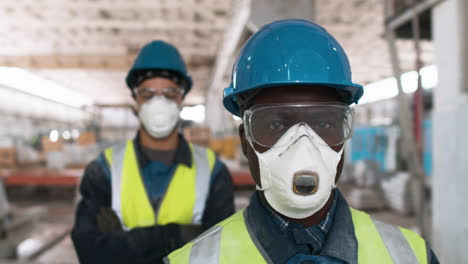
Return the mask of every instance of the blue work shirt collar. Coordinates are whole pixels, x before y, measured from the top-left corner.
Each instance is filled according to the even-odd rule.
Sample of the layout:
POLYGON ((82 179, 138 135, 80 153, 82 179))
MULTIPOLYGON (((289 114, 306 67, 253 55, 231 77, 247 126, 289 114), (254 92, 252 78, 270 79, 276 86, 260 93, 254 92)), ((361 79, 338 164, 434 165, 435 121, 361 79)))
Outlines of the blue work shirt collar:
MULTIPOLYGON (((271 217, 272 213, 279 217, 275 212, 263 205, 261 201, 258 193, 254 193, 250 203, 246 210, 246 222, 250 231, 260 246, 259 250, 265 258, 268 263, 286 263, 292 256, 302 253, 304 249, 304 243, 298 243, 298 237, 308 243, 318 245, 317 241, 310 240, 310 236, 303 235, 303 232, 307 232, 312 227, 306 228, 302 227, 302 231, 298 224, 289 221, 288 225, 283 227, 281 223, 277 218, 271 217), (290 228, 291 222, 295 226, 289 230, 299 230, 297 235, 292 231, 292 235, 288 235, 288 228, 290 228)), ((312 253, 318 255, 329 256, 343 261, 349 263, 357 263, 357 241, 354 232, 354 228, 349 207, 347 203, 338 189, 335 189, 334 200, 331 209, 335 211, 329 214, 330 219, 324 219, 321 223, 313 227, 320 228, 320 224, 326 225, 327 232, 321 232, 324 237, 316 239, 321 245, 320 249, 312 253)), ((319 234, 314 231, 314 234, 319 234)))
POLYGON ((329 210, 324 218, 317 224, 309 227, 305 227, 298 223, 288 220, 274 212, 270 207, 263 205, 270 213, 274 221, 280 229, 281 233, 289 239, 294 240, 298 247, 298 251, 299 251, 305 254, 312 252, 313 254, 317 254, 320 252, 323 245, 327 237, 329 229, 330 229, 334 215, 336 207, 336 203, 337 197, 333 195, 333 200, 329 210))
MULTIPOLYGON (((180 163, 184 164, 189 167, 193 166, 192 165, 192 154, 190 149, 189 144, 181 134, 178 134, 179 142, 176 151, 174 159, 174 163, 180 163)), ((134 139, 133 139, 135 151, 140 167, 143 168, 152 161, 143 153, 142 146, 140 142, 140 136, 138 131, 134 139)))

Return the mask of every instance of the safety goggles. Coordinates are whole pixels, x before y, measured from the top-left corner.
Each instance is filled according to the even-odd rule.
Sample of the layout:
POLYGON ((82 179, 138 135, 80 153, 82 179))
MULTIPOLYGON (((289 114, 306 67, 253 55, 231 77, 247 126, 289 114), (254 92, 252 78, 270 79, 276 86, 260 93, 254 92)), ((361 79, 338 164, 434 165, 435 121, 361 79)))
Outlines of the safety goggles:
POLYGON ((181 97, 183 93, 183 89, 176 87, 167 87, 162 89, 158 89, 149 87, 136 87, 134 90, 136 96, 146 101, 152 98, 157 95, 162 95, 169 99, 173 100, 177 99, 181 97))
POLYGON ((257 105, 245 111, 243 118, 246 134, 248 139, 257 144, 264 147, 271 148, 283 135, 289 129, 293 126, 299 123, 307 124, 315 133, 321 137, 326 145, 331 146, 340 145, 350 138, 352 134, 354 114, 354 110, 347 105, 342 103, 305 103, 303 104, 285 104, 263 105, 257 105))

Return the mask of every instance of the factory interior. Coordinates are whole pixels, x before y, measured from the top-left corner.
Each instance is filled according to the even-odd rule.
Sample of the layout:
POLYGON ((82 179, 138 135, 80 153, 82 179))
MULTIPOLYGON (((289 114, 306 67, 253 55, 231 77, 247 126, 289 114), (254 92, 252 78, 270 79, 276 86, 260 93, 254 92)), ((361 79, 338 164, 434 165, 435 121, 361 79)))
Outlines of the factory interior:
POLYGON ((353 82, 364 86, 364 93, 358 104, 350 105, 354 112, 352 137, 344 142, 344 163, 337 187, 351 207, 366 212, 376 219, 412 230, 425 240, 441 263, 468 263, 468 176, 468 71, 468 0, 132 0, 1 0, 0 8, 0 263, 65 264, 80 263, 72 236, 79 204, 84 200, 80 187, 86 168, 109 148, 135 138, 142 127, 141 109, 125 79, 143 46, 153 41, 160 40, 177 48, 185 63, 193 85, 180 107, 177 131, 187 142, 211 149, 226 167, 232 183, 235 211, 245 209, 256 189, 239 134, 239 127, 245 121, 223 107, 223 90, 232 84, 233 68, 244 44, 266 24, 283 19, 303 19, 320 25, 338 41, 348 56, 353 82))

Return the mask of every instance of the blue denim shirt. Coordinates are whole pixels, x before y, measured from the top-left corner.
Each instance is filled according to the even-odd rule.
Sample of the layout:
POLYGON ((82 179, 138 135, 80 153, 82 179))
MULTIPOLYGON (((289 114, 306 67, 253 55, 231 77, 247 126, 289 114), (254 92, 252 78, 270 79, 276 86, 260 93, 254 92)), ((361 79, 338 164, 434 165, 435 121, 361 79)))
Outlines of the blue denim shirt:
MULTIPOLYGON (((328 230, 318 232, 317 229, 312 229, 314 234, 322 233, 325 237, 324 239, 317 239, 323 243, 320 249, 314 248, 310 251, 304 250, 304 243, 298 243, 295 236, 291 236, 283 232, 281 222, 271 215, 273 211, 264 206, 259 197, 258 192, 253 196, 249 205, 246 210, 246 222, 249 232, 253 232, 256 243, 261 245, 260 252, 268 263, 284 263, 288 264, 297 263, 320 263, 318 264, 358 263, 358 256, 357 252, 358 244, 355 234, 350 210, 347 203, 339 190, 335 189, 334 193, 335 207, 331 207, 332 211, 329 220, 323 220, 318 226, 322 224, 327 224, 323 221, 330 221, 328 230)), ((428 250, 428 263, 433 264, 439 263, 432 250, 428 250)), ((299 233, 307 232, 310 228, 306 228, 296 225, 291 229, 299 233)), ((315 243, 310 235, 304 237, 311 245, 315 243)))
POLYGON ((318 254, 326 240, 329 230, 330 230, 336 207, 336 196, 334 196, 332 203, 328 212, 325 218, 323 218, 321 222, 316 225, 311 226, 306 228, 302 225, 298 223, 290 221, 277 214, 271 209, 268 207, 265 208, 271 213, 274 221, 280 229, 281 233, 290 240, 294 240, 297 245, 298 251, 305 254, 318 254))

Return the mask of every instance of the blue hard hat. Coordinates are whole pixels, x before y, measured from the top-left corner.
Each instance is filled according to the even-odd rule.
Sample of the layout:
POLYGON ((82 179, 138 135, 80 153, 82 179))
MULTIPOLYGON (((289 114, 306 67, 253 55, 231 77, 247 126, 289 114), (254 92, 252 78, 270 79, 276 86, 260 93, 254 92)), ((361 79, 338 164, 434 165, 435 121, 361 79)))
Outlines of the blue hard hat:
POLYGON ((185 93, 186 93, 191 89, 192 83, 192 79, 188 73, 183 59, 177 49, 172 45, 163 41, 157 40, 158 41, 153 41, 145 45, 140 51, 127 75, 126 80, 127 86, 132 90, 135 83, 136 74, 141 71, 150 70, 163 70, 172 72, 176 74, 186 82, 185 93))
POLYGON ((223 103, 226 109, 236 116, 240 116, 240 110, 236 97, 240 94, 258 89, 277 86, 298 84, 305 85, 317 85, 329 87, 344 91, 347 95, 345 99, 347 104, 357 103, 363 93, 363 86, 352 83, 349 61, 342 47, 325 29, 309 21, 296 19, 278 20, 259 29, 243 46, 233 68, 230 86, 224 89, 223 103))

